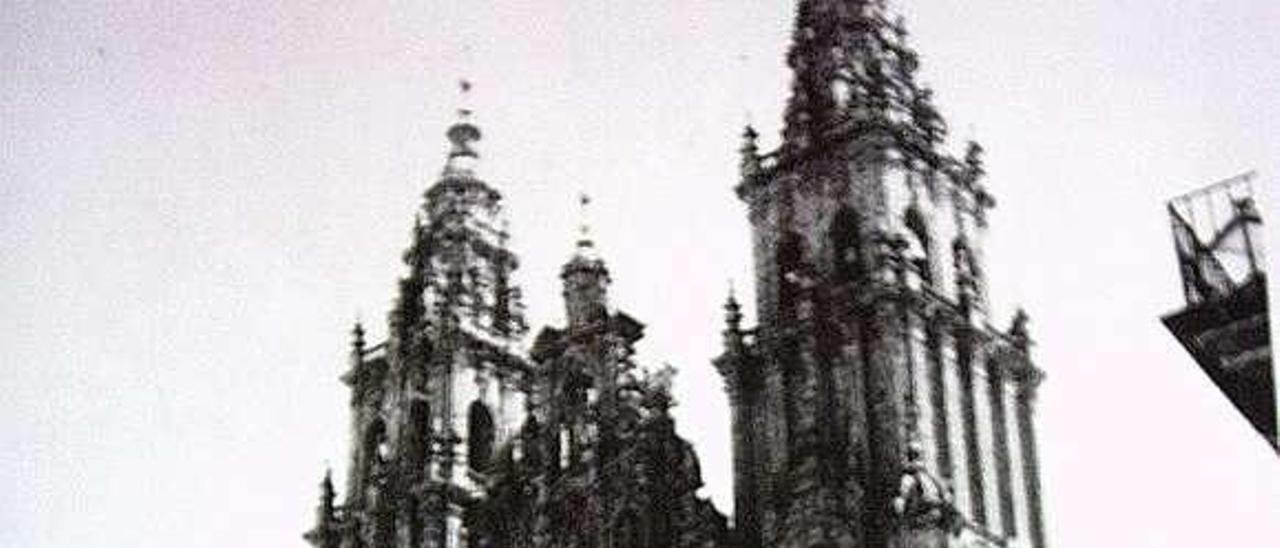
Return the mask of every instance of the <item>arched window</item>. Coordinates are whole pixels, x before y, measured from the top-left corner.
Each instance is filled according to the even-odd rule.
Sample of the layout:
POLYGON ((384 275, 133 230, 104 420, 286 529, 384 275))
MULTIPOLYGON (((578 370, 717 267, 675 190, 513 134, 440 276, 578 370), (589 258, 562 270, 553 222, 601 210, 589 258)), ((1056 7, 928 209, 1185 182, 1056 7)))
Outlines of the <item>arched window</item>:
POLYGON ((410 404, 409 419, 412 436, 410 448, 410 457, 414 466, 418 468, 424 467, 428 457, 431 431, 429 405, 425 400, 417 399, 410 404))
POLYGON ((471 404, 468 413, 468 463, 471 469, 480 472, 486 472, 489 467, 495 442, 495 431, 493 418, 487 406, 477 400, 471 404))
POLYGON ((859 221, 857 214, 850 207, 842 207, 836 214, 831 224, 829 238, 832 246, 834 279, 839 283, 851 281, 860 276, 862 272, 862 256, 859 221))
POLYGON ((914 205, 906 211, 904 222, 908 231, 908 245, 907 258, 918 273, 924 283, 932 283, 933 277, 930 253, 930 239, 924 217, 914 205))

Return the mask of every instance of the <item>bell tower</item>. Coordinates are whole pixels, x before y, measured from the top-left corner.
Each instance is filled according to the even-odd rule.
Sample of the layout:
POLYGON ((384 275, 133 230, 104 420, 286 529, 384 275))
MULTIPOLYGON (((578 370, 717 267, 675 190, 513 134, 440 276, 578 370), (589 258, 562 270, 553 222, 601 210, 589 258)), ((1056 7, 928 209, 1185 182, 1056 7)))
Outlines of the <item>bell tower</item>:
POLYGON ((984 280, 983 241, 993 200, 983 184, 981 147, 971 142, 960 159, 943 149, 947 126, 932 104, 932 91, 915 81, 919 62, 901 18, 893 17, 884 0, 803 0, 798 4, 792 45, 786 58, 794 77, 779 148, 762 155, 754 129, 744 132, 737 194, 748 206, 755 269, 757 326, 746 328, 736 299, 726 304, 725 349, 714 364, 723 376, 732 407, 736 530, 744 547, 921 547, 1007 545, 1044 547, 1031 410, 1041 373, 1031 364, 1025 315, 1008 332, 991 327, 984 280))
POLYGON ((462 82, 463 106, 446 133, 450 146, 441 174, 424 194, 424 202, 415 217, 409 245, 403 256, 408 272, 400 281, 395 305, 388 317, 387 340, 374 344, 366 343, 363 326, 355 326, 349 368, 343 379, 351 388, 352 445, 345 501, 335 509, 331 493, 325 494, 316 529, 308 538, 323 548, 380 548, 399 547, 458 548, 466 546, 472 525, 467 522, 467 510, 482 500, 500 446, 511 438, 524 420, 527 361, 520 353, 519 342, 527 332, 519 291, 511 281, 519 261, 507 244, 501 193, 478 175, 478 143, 483 135, 465 101, 470 84, 462 82))

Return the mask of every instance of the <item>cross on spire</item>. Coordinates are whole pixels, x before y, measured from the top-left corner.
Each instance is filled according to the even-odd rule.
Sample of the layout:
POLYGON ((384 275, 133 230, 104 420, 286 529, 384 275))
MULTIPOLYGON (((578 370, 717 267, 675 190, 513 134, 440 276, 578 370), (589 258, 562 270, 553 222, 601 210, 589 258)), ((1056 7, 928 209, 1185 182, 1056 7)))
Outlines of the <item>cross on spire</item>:
POLYGON ((473 86, 472 82, 465 78, 460 78, 458 82, 459 86, 459 104, 458 113, 460 118, 465 119, 469 117, 473 112, 470 107, 469 103, 471 90, 473 86))
POLYGON ((585 251, 594 246, 590 235, 589 212, 589 206, 591 202, 590 196, 584 191, 580 191, 578 196, 579 216, 579 225, 578 227, 579 237, 576 244, 579 251, 585 251))

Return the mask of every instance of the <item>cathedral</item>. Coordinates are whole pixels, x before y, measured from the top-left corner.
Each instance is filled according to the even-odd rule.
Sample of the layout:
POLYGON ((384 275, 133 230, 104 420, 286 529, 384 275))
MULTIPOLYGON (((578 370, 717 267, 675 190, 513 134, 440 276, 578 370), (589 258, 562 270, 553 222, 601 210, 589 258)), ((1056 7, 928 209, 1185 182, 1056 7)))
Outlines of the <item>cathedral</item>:
POLYGON ((946 124, 916 77, 919 57, 907 44, 905 26, 880 0, 800 0, 787 62, 794 74, 779 148, 761 152, 752 128, 744 130, 736 192, 750 221, 756 286, 755 325, 747 325, 733 296, 724 305, 723 350, 709 362, 721 374, 731 407, 734 513, 730 521, 702 496, 700 464, 691 443, 677 436, 671 414, 671 370, 638 364, 633 350, 646 325, 609 302, 610 271, 585 231, 561 271, 566 324, 530 332, 512 277, 520 262, 507 243, 501 194, 475 174, 481 132, 464 109, 446 133, 451 145, 440 178, 428 189, 403 260, 407 265, 384 341, 368 341, 357 324, 343 381, 350 388, 351 446, 343 494, 324 476, 314 527, 303 536, 316 548, 889 548, 1046 547, 1033 408, 1042 374, 1031 362, 1027 315, 1019 311, 1002 331, 989 311, 982 243, 993 198, 983 185, 982 147, 970 142, 962 158, 945 151, 946 124))

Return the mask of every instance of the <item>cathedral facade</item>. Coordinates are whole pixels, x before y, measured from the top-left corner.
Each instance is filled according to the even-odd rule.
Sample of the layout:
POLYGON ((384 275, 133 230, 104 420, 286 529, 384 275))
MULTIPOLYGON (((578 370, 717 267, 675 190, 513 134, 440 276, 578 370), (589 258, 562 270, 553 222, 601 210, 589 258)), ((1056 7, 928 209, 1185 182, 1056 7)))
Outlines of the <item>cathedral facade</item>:
POLYGON ((519 261, 506 244, 500 194, 474 174, 480 130, 464 116, 447 131, 452 147, 440 178, 429 188, 404 261, 408 264, 385 341, 370 345, 357 325, 344 381, 351 387, 351 451, 345 493, 340 497, 326 474, 314 527, 304 537, 317 548, 599 547, 604 548, 1045 547, 1033 410, 1041 374, 1030 361, 1026 314, 1019 312, 1004 331, 991 325, 984 274, 983 239, 993 199, 983 187, 982 149, 972 142, 960 159, 944 151, 945 123, 931 103, 931 92, 914 81, 919 59, 906 43, 906 30, 880 0, 801 0, 788 61, 795 74, 779 149, 761 153, 751 127, 744 134, 737 191, 750 219, 756 280, 756 325, 747 326, 736 300, 727 301, 722 353, 712 361, 724 380, 731 406, 734 494, 733 525, 697 492, 703 483, 693 446, 676 435, 671 415, 670 370, 641 367, 632 357, 645 325, 608 302, 609 271, 585 233, 561 271, 567 325, 543 328, 532 340, 511 276, 519 261))

